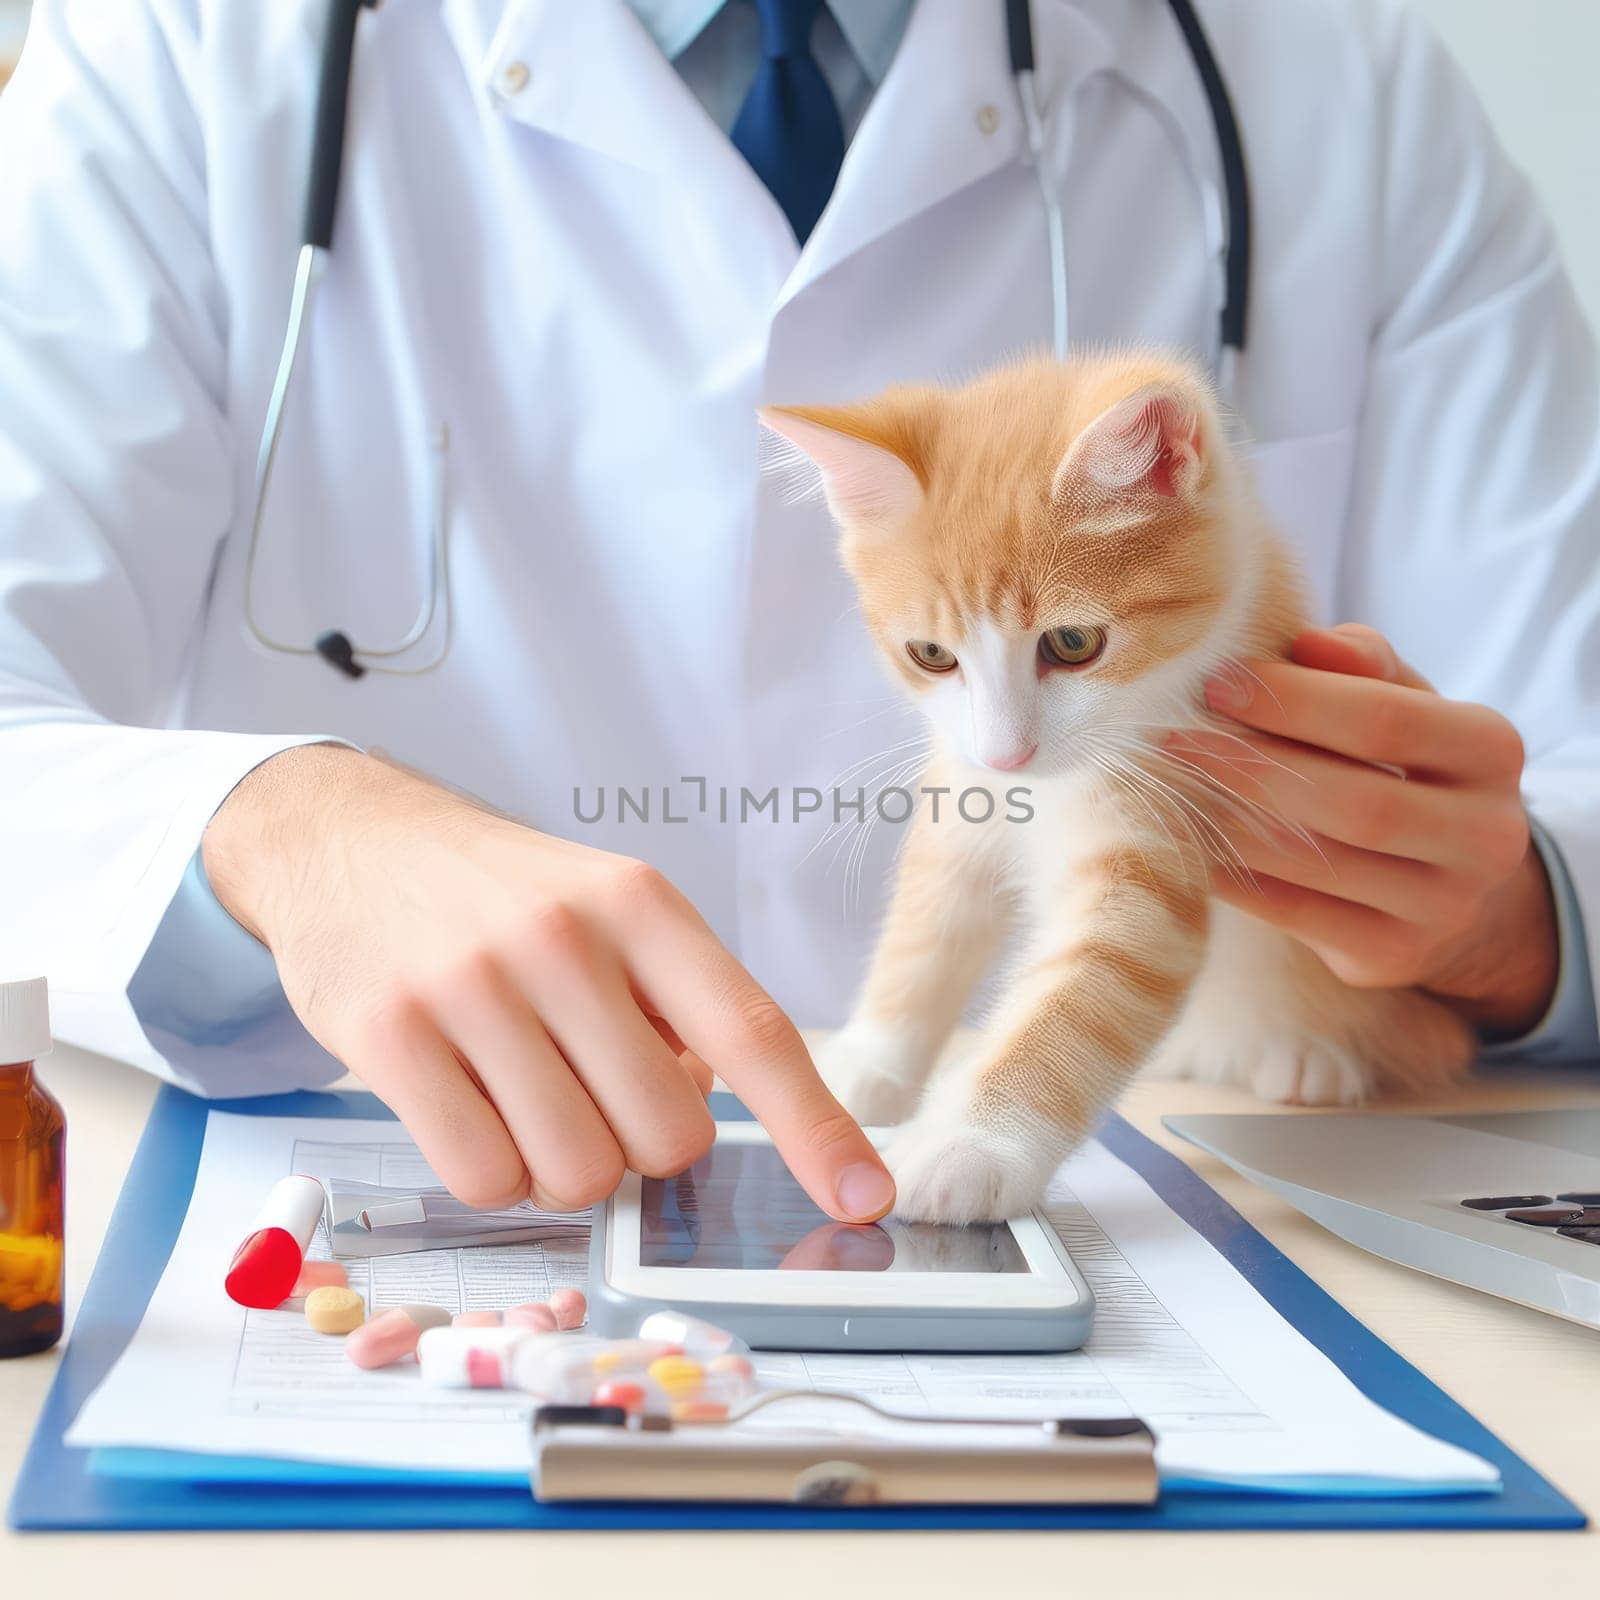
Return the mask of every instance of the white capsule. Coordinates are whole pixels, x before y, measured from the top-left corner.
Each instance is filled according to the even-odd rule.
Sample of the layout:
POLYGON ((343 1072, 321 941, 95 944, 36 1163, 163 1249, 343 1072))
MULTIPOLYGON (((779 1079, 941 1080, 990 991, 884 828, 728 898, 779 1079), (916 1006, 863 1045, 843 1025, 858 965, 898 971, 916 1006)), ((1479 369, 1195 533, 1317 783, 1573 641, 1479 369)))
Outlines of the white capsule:
POLYGON ((650 1314, 641 1322, 638 1332, 641 1339, 656 1340, 681 1346, 685 1353, 697 1359, 706 1360, 725 1353, 743 1351, 746 1347, 736 1335, 709 1322, 673 1310, 662 1310, 650 1314))

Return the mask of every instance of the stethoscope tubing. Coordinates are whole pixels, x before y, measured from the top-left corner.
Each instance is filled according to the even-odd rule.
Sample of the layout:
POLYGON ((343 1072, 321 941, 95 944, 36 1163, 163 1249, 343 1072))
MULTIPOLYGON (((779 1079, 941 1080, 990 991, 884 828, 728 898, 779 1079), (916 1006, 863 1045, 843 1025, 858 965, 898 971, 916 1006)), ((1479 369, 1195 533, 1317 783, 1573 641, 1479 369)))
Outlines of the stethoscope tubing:
MULTIPOLYGON (((258 623, 253 606, 254 580, 268 490, 297 359, 319 279, 331 246, 343 163, 356 32, 362 12, 381 0, 329 0, 322 46, 302 238, 288 324, 263 427, 257 461, 254 510, 244 572, 244 619, 249 633, 265 649, 283 654, 318 655, 353 679, 370 670, 413 676, 434 670, 449 652, 453 626, 447 541, 448 506, 444 480, 447 436, 441 427, 435 439, 429 585, 417 616, 403 637, 383 647, 358 646, 339 630, 324 633, 310 646, 277 641, 258 623), (427 662, 409 667, 385 663, 410 651, 430 630, 443 601, 444 641, 427 662)), ((1166 0, 1190 54, 1210 109, 1223 176, 1226 212, 1217 353, 1219 381, 1226 395, 1247 339, 1252 247, 1251 193, 1237 117, 1216 57, 1190 0, 1166 0)), ((1046 129, 1034 82, 1035 51, 1030 0, 1004 0, 1008 55, 1022 106, 1031 160, 1038 175, 1047 222, 1056 355, 1065 357, 1068 329, 1064 221, 1044 169, 1046 129)))

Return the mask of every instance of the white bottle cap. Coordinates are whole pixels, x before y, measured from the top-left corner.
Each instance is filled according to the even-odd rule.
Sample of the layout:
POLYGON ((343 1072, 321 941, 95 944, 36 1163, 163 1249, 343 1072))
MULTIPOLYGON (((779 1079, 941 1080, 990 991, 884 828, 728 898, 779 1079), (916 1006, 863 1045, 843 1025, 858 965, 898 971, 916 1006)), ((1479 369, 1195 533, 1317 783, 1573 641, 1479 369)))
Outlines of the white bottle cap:
POLYGON ((46 978, 40 977, 0 983, 0 1065, 31 1061, 49 1052, 52 1042, 50 1030, 46 978))

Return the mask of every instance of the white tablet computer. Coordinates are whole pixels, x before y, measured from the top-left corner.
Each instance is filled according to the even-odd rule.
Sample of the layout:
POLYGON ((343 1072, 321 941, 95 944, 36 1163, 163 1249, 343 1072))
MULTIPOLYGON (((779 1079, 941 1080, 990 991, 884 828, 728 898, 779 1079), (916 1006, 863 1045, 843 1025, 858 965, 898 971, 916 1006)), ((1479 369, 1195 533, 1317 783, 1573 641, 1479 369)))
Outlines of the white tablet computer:
MULTIPOLYGON (((865 1228, 834 1222, 818 1209, 795 1181, 759 1124, 718 1123, 716 1142, 705 1157, 676 1179, 643 1179, 630 1172, 613 1198, 597 1209, 591 1252, 590 1318, 598 1333, 625 1337, 651 1311, 670 1307, 713 1321, 761 1350, 1062 1351, 1077 1348, 1088 1337, 1094 1312, 1091 1292, 1050 1226, 1038 1212, 996 1224, 957 1227, 885 1221, 865 1228)), ((868 1130, 876 1143, 887 1133, 868 1130)))

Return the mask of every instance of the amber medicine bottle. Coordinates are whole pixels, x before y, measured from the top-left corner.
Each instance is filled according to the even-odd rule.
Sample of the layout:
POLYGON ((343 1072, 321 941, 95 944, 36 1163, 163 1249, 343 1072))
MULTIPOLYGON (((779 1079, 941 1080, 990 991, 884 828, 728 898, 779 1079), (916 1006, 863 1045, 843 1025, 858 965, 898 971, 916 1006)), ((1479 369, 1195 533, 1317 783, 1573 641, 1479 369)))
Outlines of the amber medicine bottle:
POLYGON ((41 978, 0 983, 0 1357, 21 1356, 48 1348, 60 1338, 63 1324, 64 1162, 65 1119, 59 1104, 37 1078, 33 1062, 51 1048, 46 981, 41 978))

